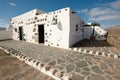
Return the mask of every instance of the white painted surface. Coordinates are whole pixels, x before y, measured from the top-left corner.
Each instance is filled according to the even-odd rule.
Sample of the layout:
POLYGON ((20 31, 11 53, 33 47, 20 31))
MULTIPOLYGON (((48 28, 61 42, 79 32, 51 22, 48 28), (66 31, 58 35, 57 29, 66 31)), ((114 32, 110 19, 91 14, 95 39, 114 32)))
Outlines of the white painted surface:
MULTIPOLYGON (((94 35, 96 38, 96 40, 106 40, 106 37, 103 36, 107 34, 107 31, 104 30, 98 26, 94 26, 94 35)), ((90 39, 91 34, 92 36, 93 30, 93 26, 88 26, 84 27, 85 31, 84 35, 84 39, 90 39)))
POLYGON ((69 43, 70 41, 69 46, 71 46, 77 42, 78 42, 83 39, 82 34, 83 27, 84 21, 78 17, 74 12, 73 14, 71 10, 70 15, 70 32, 68 33, 70 33, 69 37, 70 35, 69 39, 69 43))

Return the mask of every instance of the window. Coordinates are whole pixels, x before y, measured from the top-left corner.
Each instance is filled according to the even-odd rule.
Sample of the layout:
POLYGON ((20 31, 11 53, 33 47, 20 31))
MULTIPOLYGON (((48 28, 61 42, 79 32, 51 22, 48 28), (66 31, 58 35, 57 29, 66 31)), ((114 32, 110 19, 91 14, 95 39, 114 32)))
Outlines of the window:
POLYGON ((78 30, 78 25, 76 25, 76 33, 78 30))

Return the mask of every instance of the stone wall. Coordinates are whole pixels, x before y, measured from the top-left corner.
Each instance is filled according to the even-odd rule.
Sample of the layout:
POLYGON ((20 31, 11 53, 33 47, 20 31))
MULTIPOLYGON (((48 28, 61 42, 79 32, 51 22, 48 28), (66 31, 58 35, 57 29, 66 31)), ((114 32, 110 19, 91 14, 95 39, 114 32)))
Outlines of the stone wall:
POLYGON ((108 29, 108 34, 107 41, 112 45, 119 50, 120 50, 120 28, 114 29, 116 28, 110 28, 112 29, 108 29))

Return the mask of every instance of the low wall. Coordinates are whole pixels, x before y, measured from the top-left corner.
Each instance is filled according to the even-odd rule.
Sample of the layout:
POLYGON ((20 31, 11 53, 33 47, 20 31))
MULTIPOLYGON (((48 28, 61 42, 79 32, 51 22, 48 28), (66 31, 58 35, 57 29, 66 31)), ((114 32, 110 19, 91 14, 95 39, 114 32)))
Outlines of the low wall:
POLYGON ((95 51, 82 49, 80 48, 69 48, 69 50, 78 52, 87 54, 96 55, 107 57, 110 57, 116 59, 120 58, 120 56, 115 54, 111 54, 103 52, 95 51))

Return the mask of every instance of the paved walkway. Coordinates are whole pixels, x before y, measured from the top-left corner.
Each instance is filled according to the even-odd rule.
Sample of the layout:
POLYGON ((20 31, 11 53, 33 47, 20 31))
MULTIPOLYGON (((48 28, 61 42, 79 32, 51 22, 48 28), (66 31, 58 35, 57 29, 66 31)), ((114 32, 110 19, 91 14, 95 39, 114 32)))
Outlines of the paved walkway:
POLYGON ((39 45, 25 42, 21 41, 16 41, 10 40, 8 41, 0 41, 0 45, 5 46, 10 48, 14 48, 16 50, 21 52, 25 55, 33 58, 39 60, 39 61, 49 65, 58 70, 63 71, 66 73, 69 73, 67 74, 72 75, 71 78, 73 80, 120 80, 120 63, 120 59, 107 58, 98 56, 95 56, 87 54, 79 53, 67 50, 61 49, 45 46, 42 44, 39 45))

